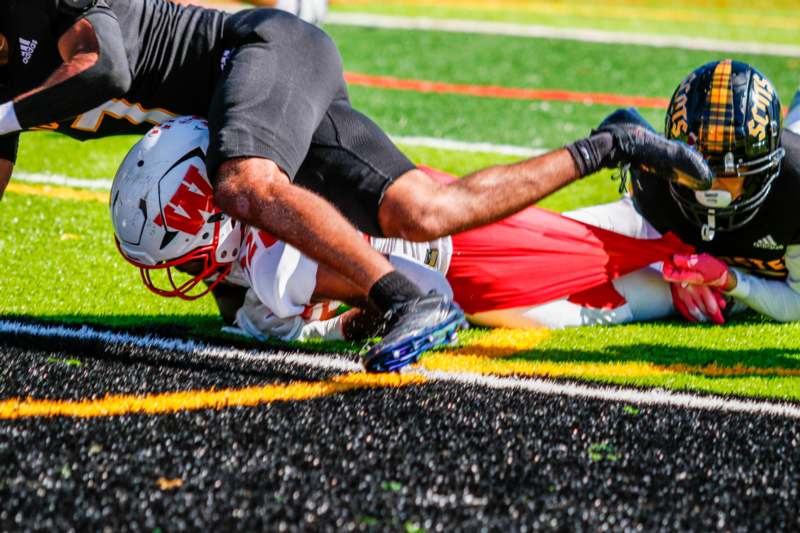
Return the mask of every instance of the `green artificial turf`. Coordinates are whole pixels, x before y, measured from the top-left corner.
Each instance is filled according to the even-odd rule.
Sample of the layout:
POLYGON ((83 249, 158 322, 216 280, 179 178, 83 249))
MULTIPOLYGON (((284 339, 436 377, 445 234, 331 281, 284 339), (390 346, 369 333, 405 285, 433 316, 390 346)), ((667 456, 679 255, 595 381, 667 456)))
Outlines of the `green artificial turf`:
POLYGON ((113 178, 121 159, 139 138, 134 136, 122 136, 106 138, 83 143, 75 141, 63 135, 47 132, 34 132, 22 134, 16 170, 33 173, 55 174, 79 178, 113 178))
MULTIPOLYGON (((693 69, 709 61, 721 59, 731 55, 718 52, 639 46, 590 43, 561 40, 423 31, 383 30, 330 25, 326 28, 335 40, 342 53, 346 70, 370 74, 458 83, 560 89, 669 98, 682 79, 693 69)), ((769 77, 787 103, 800 80, 800 61, 796 58, 746 54, 736 54, 735 58, 755 65, 769 77)))
POLYGON ((558 2, 533 2, 527 9, 523 2, 501 3, 486 3, 482 6, 469 1, 458 7, 453 1, 442 4, 433 1, 417 3, 400 0, 373 2, 350 2, 344 0, 333 4, 335 12, 357 12, 387 15, 491 21, 538 25, 565 28, 583 28, 627 32, 758 42, 789 44, 800 44, 800 10, 792 2, 717 2, 709 6, 709 2, 658 2, 650 1, 630 3, 574 1, 558 2), (567 10, 558 10, 563 4, 567 10))
MULTIPOLYGON (((9 192, 0 204, 1 314, 6 317, 22 317, 215 338, 222 324, 209 297, 196 302, 163 299, 144 290, 136 270, 122 260, 114 247, 106 204, 101 202, 60 200, 9 192)), ((518 87, 539 87, 668 97, 676 83, 693 67, 713 56, 705 53, 539 40, 330 27, 342 50, 348 69, 370 74, 518 87)), ((511 360, 587 362, 641 361, 666 366, 680 364, 698 367, 709 365, 800 369, 800 325, 771 323, 751 314, 724 327, 690 325, 675 321, 614 327, 581 328, 554 333, 533 351, 514 355, 511 360)), ((545 148, 556 147, 584 135, 614 107, 568 103, 515 101, 499 99, 425 94, 352 87, 352 101, 393 135, 424 136, 545 148)), ((51 133, 24 134, 17 168, 20 172, 57 174, 85 178, 110 178, 135 137, 122 137, 82 144, 51 133)), ((642 378, 604 378, 608 382, 800 400, 800 378, 747 376, 714 378, 695 373, 680 373, 642 378)), ((618 183, 607 172, 573 184, 541 203, 551 209, 566 210, 616 199, 618 183)), ((512 161, 513 157, 406 146, 405 151, 414 160, 459 175, 487 165, 512 161)), ((777 84, 786 101, 799 78, 797 60, 761 57, 758 62, 777 84)), ((313 343, 304 347, 333 351, 354 348, 350 345, 313 343)), ((662 110, 646 109, 642 114, 658 128, 662 120, 662 110)), ((475 329, 464 336, 468 340, 486 333, 475 329)))

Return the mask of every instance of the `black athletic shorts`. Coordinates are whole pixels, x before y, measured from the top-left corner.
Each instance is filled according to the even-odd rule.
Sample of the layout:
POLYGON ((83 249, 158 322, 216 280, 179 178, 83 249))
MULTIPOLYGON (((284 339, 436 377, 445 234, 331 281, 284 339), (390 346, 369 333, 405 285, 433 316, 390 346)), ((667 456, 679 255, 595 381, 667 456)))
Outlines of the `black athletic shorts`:
POLYGON ((377 212, 385 190, 396 178, 415 167, 376 125, 350 106, 339 52, 329 37, 319 29, 292 16, 276 10, 252 10, 233 15, 226 20, 223 41, 230 51, 211 103, 209 114, 210 144, 207 162, 210 176, 214 177, 220 164, 229 159, 243 157, 258 157, 272 160, 296 183, 314 190, 329 200, 361 230, 374 235, 380 235, 377 212))

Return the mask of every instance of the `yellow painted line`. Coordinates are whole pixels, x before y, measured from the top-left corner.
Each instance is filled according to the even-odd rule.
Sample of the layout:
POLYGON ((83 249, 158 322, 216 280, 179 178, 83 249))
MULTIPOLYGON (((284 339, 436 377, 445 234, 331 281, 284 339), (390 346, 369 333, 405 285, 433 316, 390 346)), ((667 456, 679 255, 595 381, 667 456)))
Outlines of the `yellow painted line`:
POLYGON ((799 369, 752 367, 741 365, 729 367, 716 365, 698 366, 678 364, 664 365, 648 362, 562 362, 519 360, 498 360, 479 356, 461 355, 455 356, 445 351, 426 356, 421 364, 428 370, 456 373, 463 372, 500 376, 530 376, 554 378, 570 378, 592 380, 614 378, 637 378, 660 377, 689 374, 710 377, 741 377, 746 376, 769 377, 799 377, 800 373, 799 369))
MULTIPOLYGON (((437 356, 446 354, 449 358, 456 359, 467 356, 487 359, 508 357, 516 354, 534 349, 552 335, 549 329, 515 329, 497 328, 490 330, 484 334, 471 338, 468 344, 441 351, 433 352, 437 356)), ((430 354, 424 359, 427 360, 435 356, 430 354)))
POLYGON ((176 479, 169 479, 162 477, 155 481, 160 490, 165 491, 174 489, 179 488, 183 485, 183 480, 178 478, 176 479))
MULTIPOLYGON (((512 359, 516 355, 535 350, 549 335, 548 330, 526 330, 496 329, 461 346, 431 353, 424 357, 419 365, 426 370, 454 373, 471 373, 500 376, 534 376, 539 377, 593 379, 662 377, 688 374, 711 377, 738 377, 747 376, 770 377, 800 377, 800 369, 793 369, 777 367, 753 367, 740 364, 735 366, 670 364, 666 365, 643 361, 580 362, 525 359, 512 359)), ((536 357, 529 353, 526 357, 536 357)))
MULTIPOLYGON (((711 18, 716 25, 729 25, 773 29, 800 29, 800 17, 787 16, 785 13, 773 15, 760 15, 737 13, 733 11, 715 11, 709 13, 708 8, 686 7, 677 10, 674 6, 668 8, 631 5, 605 2, 580 3, 558 2, 538 2, 523 0, 504 0, 501 7, 495 2, 476 0, 403 0, 386 3, 386 5, 405 5, 458 8, 468 10, 478 10, 495 11, 499 10, 525 12, 543 15, 580 17, 594 20, 601 19, 643 20, 659 22, 676 22, 697 23, 711 18)), ((339 0, 334 4, 342 6, 365 6, 374 4, 374 0, 339 0)))
POLYGON ((284 385, 257 386, 239 389, 207 390, 198 390, 147 395, 110 395, 100 399, 72 401, 24 399, 11 399, 0 402, 0 419, 12 419, 60 416, 86 418, 104 417, 134 414, 164 414, 205 409, 223 409, 233 407, 250 407, 278 401, 300 401, 328 396, 356 389, 373 388, 392 388, 424 383, 427 379, 417 374, 380 374, 355 373, 339 376, 322 382, 296 382, 284 385))
POLYGON ((15 194, 40 196, 57 199, 81 201, 95 201, 104 203, 108 203, 109 197, 109 193, 100 191, 93 191, 46 185, 31 185, 13 182, 8 185, 6 190, 15 194))

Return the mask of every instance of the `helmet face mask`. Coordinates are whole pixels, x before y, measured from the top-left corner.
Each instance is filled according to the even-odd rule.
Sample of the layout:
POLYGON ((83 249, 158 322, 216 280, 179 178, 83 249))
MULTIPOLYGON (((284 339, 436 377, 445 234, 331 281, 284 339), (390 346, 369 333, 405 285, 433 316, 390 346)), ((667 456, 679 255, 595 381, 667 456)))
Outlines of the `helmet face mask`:
POLYGON ((169 121, 154 128, 132 148, 118 171, 113 183, 110 206, 117 247, 125 260, 139 268, 142 281, 149 290, 161 296, 193 300, 207 294, 230 273, 243 241, 243 226, 220 211, 214 203, 212 187, 206 175, 205 156, 208 145, 207 124, 202 119, 184 117, 169 121))
POLYGON ((214 251, 218 245, 219 232, 215 232, 215 239, 210 245, 196 248, 184 256, 152 265, 147 265, 130 258, 123 250, 118 237, 114 238, 118 249, 126 261, 139 268, 142 281, 148 290, 163 297, 177 297, 188 301, 195 300, 204 296, 210 292, 231 273, 233 263, 221 264, 214 259, 214 251), (154 274, 163 272, 166 283, 157 281, 154 274), (198 291, 194 290, 205 281, 205 286, 198 291), (185 278, 181 283, 177 276, 185 278))
POLYGON ((737 61, 726 60, 705 64, 691 73, 676 89, 668 108, 665 124, 666 138, 679 140, 693 146, 704 155, 718 180, 743 180, 736 188, 730 183, 725 187, 697 193, 679 185, 670 184, 670 196, 678 205, 684 217, 700 228, 703 240, 713 240, 716 231, 733 231, 749 223, 756 215, 769 194, 773 182, 778 177, 785 152, 779 145, 782 114, 778 96, 769 80, 752 66, 737 61), (730 194, 732 188, 738 190, 738 194, 730 194))

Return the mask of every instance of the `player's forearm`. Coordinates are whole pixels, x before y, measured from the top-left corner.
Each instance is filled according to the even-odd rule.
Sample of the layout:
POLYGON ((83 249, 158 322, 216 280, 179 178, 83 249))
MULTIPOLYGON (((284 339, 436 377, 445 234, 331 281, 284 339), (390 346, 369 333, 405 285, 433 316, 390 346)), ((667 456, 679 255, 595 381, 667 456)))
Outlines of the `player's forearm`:
POLYGON ((765 280, 736 270, 737 283, 735 288, 727 293, 751 308, 777 321, 783 322, 796 321, 800 320, 800 294, 790 286, 787 282, 779 280, 765 280))
POLYGON ((130 88, 132 78, 120 30, 115 19, 104 13, 95 13, 77 22, 59 41, 59 46, 64 62, 42 85, 14 98, 14 110, 21 130, 47 123, 65 120, 92 109, 110 99, 124 95, 130 88))

